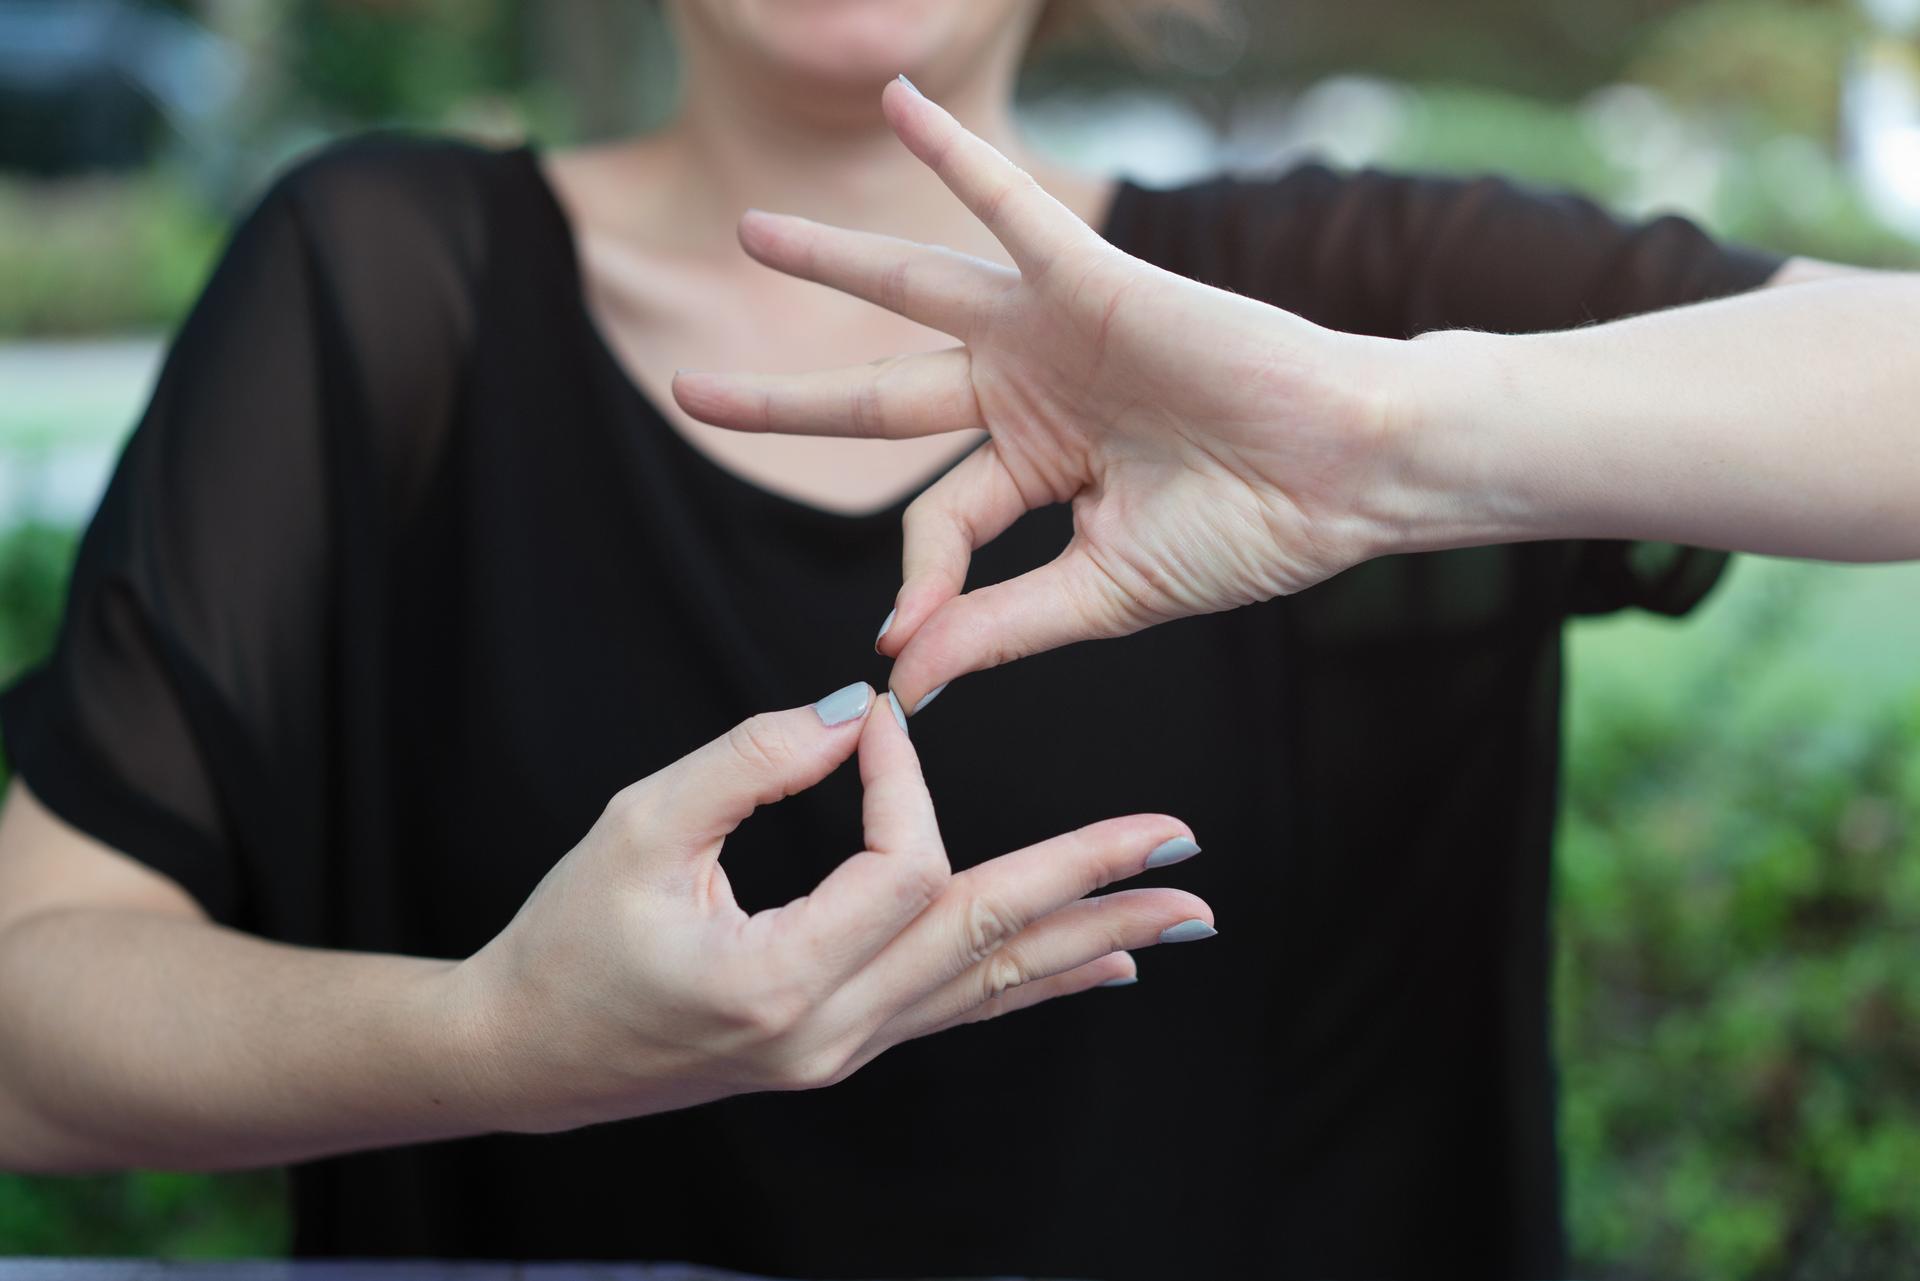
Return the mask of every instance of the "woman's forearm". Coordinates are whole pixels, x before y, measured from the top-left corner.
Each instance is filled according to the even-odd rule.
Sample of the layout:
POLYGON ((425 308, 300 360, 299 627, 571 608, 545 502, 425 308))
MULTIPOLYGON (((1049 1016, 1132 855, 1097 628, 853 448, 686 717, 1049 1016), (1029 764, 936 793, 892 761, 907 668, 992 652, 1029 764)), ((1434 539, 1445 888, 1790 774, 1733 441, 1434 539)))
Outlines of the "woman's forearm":
POLYGON ((1920 276, 1858 275, 1807 283, 1562 333, 1521 337, 1445 331, 1406 343, 1393 398, 1405 455, 1393 501, 1411 545, 1428 547, 1559 537, 1641 538, 1843 562, 1920 558, 1920 276))
POLYGON ((455 1136, 490 1128, 476 1090, 471 1041, 450 995, 451 963, 286 947, 195 920, 146 912, 77 909, 51 911, 16 922, 0 933, 0 1168, 63 1172, 124 1167, 229 1168, 285 1162, 356 1149, 455 1136))

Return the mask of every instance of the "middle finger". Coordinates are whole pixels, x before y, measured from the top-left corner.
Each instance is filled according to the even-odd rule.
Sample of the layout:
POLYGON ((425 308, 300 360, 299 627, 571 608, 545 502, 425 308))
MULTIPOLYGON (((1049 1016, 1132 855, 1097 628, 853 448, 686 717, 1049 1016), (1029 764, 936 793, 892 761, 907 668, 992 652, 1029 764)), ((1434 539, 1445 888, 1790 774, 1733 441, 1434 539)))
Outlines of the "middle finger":
POLYGON ((1100 822, 1003 856, 955 875, 938 899, 841 989, 834 999, 857 1011, 888 1017, 980 963, 1036 921, 1114 881, 1190 856, 1199 850, 1185 824, 1164 815, 1142 815, 1100 822))

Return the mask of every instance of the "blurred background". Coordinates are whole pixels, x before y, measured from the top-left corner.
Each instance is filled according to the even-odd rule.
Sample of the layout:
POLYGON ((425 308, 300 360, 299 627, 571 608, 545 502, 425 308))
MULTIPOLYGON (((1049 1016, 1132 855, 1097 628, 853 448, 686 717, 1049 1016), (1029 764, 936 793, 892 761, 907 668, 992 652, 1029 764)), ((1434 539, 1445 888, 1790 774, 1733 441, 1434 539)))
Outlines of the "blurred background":
MULTIPOLYGON (((1885 1278, 1920 1275, 1920 567, 1842 568, 1746 559, 1690 620, 1601 619, 1573 629, 1569 776, 1558 869, 1558 1016, 1570 1219, 1581 1272, 1604 1278, 1885 1278)), ((645 127, 672 104, 674 59, 655 5, 635 0, 0 0, 0 680, 49 646, 75 541, 147 392, 165 339, 199 289, 233 219, 288 158, 339 133, 390 125, 553 144, 645 127)), ((1589 193, 1630 214, 1679 210, 1729 238, 1842 261, 1920 268, 1920 0, 1247 0, 1226 34, 1172 24, 1151 67, 1098 39, 1061 39, 1035 55, 1021 97, 1035 139, 1080 161, 1167 183, 1226 167, 1269 171, 1301 158, 1453 172, 1496 171, 1589 193)), ((284 1252, 288 1227, 276 1174, 0 1180, 0 1253, 266 1255, 284 1252)))

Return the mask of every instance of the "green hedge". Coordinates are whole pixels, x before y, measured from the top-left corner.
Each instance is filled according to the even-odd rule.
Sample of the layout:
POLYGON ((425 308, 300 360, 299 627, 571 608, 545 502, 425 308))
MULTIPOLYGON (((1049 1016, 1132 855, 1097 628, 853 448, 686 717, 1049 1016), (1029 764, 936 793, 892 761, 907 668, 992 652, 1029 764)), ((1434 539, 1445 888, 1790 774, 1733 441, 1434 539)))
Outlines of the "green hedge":
POLYGON ((1738 640, 1677 684, 1655 688, 1629 668, 1585 673, 1573 723, 1568 795, 1558 856, 1560 948, 1557 1001, 1565 1098, 1563 1124, 1573 1234, 1586 1271, 1599 1276, 1717 1278, 1890 1278, 1920 1261, 1920 692, 1910 692, 1854 717, 1809 693, 1754 710, 1748 692, 1783 661, 1813 604, 1790 590, 1748 592, 1738 640))

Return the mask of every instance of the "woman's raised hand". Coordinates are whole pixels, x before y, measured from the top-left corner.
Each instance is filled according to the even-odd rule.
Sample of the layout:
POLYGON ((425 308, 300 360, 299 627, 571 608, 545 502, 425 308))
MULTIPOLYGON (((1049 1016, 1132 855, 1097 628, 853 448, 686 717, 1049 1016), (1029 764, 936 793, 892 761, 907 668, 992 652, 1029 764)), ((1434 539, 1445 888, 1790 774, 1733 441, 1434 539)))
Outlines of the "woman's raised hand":
POLYGON ((1384 549, 1388 527, 1370 504, 1392 488, 1388 416, 1371 390, 1383 343, 1324 330, 1284 311, 1159 270, 1112 247, 1004 157, 903 81, 888 86, 882 105, 896 133, 996 235, 1018 270, 938 248, 756 211, 741 221, 741 242, 754 258, 776 269, 840 289, 957 337, 964 345, 843 370, 786 376, 681 372, 673 385, 678 404, 700 420, 736 430, 900 438, 986 427, 992 438, 917 499, 906 512, 903 584, 879 648, 896 659, 891 688, 914 710, 950 678, 1077 640, 1123 635, 1168 619, 1234 607, 1305 588, 1384 549), (962 594, 970 555, 1028 510, 1065 500, 1073 504, 1075 535, 1056 561, 1015 579, 962 594))
POLYGON ((503 933, 455 970, 456 1009, 475 1053, 471 1073, 477 1104, 499 1129, 548 1130, 675 1108, 741 1092, 817 1087, 835 1082, 899 1042, 1134 976, 1130 948, 1211 935, 1212 911, 1196 896, 1164 887, 1086 896, 1114 881, 1198 852, 1185 825, 1165 816, 1141 815, 1099 823, 953 874, 898 706, 858 684, 809 707, 761 715, 617 795, 584 840, 553 868, 503 933), (756 808, 816 785, 857 750, 864 789, 865 850, 847 859, 804 899, 750 915, 734 901, 720 858, 725 837, 756 808))

